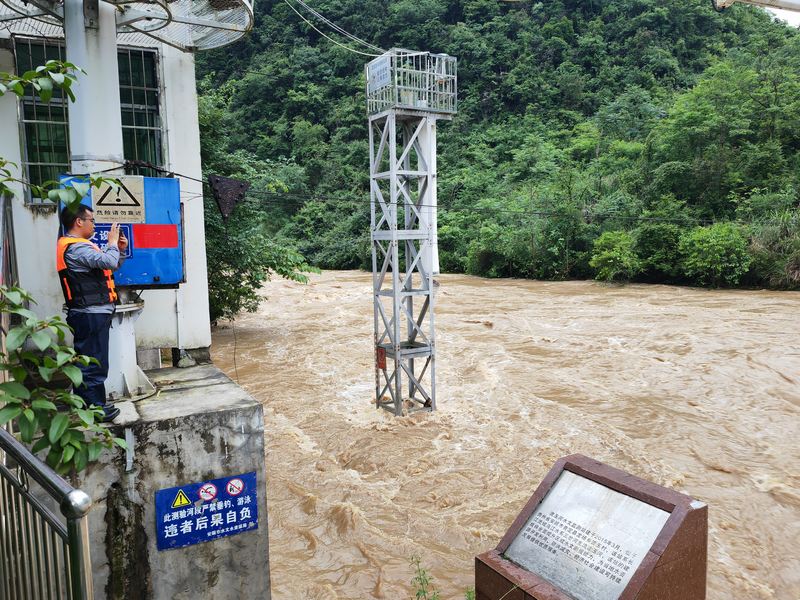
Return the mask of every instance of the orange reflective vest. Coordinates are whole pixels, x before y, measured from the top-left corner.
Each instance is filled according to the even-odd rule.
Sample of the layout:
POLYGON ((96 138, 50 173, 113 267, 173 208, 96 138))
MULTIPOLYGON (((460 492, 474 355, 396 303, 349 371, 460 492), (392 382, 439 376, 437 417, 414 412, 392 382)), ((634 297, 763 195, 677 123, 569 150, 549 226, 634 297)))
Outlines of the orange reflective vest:
POLYGON ((65 261, 65 254, 70 245, 77 243, 85 243, 90 245, 99 253, 99 247, 85 238, 68 237, 64 236, 58 239, 56 253, 56 262, 59 279, 66 303, 69 308, 82 308, 95 305, 114 303, 117 299, 112 270, 105 269, 92 269, 87 272, 76 272, 68 268, 65 261))

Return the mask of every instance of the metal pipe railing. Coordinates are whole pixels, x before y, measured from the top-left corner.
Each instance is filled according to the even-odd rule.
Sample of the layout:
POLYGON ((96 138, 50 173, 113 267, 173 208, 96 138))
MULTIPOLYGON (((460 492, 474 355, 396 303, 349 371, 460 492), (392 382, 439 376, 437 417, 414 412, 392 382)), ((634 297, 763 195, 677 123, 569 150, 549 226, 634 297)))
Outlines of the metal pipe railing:
POLYGON ((367 111, 370 116, 392 108, 420 110, 437 113, 452 114, 457 111, 457 62, 455 57, 427 52, 414 52, 394 48, 365 65, 367 111))
POLYGON ((88 513, 92 505, 90 497, 84 492, 74 488, 15 439, 9 432, 0 428, 0 448, 5 456, 0 467, 0 570, 3 580, 0 590, 2 600, 30 600, 60 598, 75 600, 92 600, 93 596, 88 529, 88 513), (63 522, 29 490, 28 479, 35 481, 58 506, 67 523, 63 522))

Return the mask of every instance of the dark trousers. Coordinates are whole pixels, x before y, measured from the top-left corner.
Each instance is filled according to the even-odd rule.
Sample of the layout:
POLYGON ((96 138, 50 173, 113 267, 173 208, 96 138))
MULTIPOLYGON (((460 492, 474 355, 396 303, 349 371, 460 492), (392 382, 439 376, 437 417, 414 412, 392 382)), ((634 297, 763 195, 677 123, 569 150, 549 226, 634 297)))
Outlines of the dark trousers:
POLYGON ((106 404, 106 393, 104 384, 108 373, 109 341, 109 332, 113 314, 98 314, 69 311, 66 322, 74 330, 74 348, 77 354, 86 355, 96 359, 100 364, 93 363, 86 366, 79 366, 83 376, 83 381, 82 385, 74 389, 74 393, 82 398, 87 405, 102 406, 106 404))

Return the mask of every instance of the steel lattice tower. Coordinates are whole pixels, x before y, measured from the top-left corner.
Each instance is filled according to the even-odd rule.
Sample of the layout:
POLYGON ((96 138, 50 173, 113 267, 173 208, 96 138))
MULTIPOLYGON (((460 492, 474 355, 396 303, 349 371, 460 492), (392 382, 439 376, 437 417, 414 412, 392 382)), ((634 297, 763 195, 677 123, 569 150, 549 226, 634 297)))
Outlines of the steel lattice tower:
POLYGON ((451 119, 456 107, 456 63, 453 57, 393 49, 367 65, 367 86, 370 150, 371 238, 372 243, 376 405, 399 415, 417 410, 434 410, 436 406, 435 379, 434 274, 438 273, 438 257, 436 245, 436 126, 439 119, 451 119))

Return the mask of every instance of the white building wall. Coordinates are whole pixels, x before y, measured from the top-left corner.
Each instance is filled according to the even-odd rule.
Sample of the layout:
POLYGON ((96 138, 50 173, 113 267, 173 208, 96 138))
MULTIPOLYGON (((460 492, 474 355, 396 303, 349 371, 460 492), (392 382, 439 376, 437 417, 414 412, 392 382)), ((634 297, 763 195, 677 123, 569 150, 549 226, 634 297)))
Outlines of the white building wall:
MULTIPOLYGON (((146 290, 141 297, 145 300, 145 310, 136 325, 137 346, 150 348, 167 347, 196 348, 211 346, 202 191, 202 183, 181 177, 180 182, 184 224, 186 283, 177 290, 146 290)), ((167 170, 201 180, 200 145, 194 63, 193 55, 162 45, 160 49, 160 76, 164 91, 162 104, 166 137, 167 170)))
MULTIPOLYGON (((177 290, 147 290, 141 295, 145 302, 145 309, 136 324, 137 346, 146 348, 179 347, 189 349, 207 347, 211 342, 202 194, 202 184, 182 177, 180 181, 184 224, 186 282, 177 290)), ((193 55, 159 44, 160 77, 163 90, 162 107, 166 141, 167 170, 201 180, 199 131, 193 55)), ((55 244, 58 232, 58 218, 52 210, 25 206, 23 189, 17 188, 18 194, 13 203, 13 216, 20 285, 32 293, 37 302, 34 309, 42 318, 61 313, 63 301, 55 270, 55 244)), ((17 99, 12 93, 0 98, 0 156, 19 165, 22 161, 17 99)), ((9 40, 0 34, 0 71, 13 72, 14 62, 9 40)))
MULTIPOLYGON (((63 299, 55 273, 55 243, 58 233, 58 223, 55 213, 26 208, 23 201, 23 191, 21 186, 11 186, 18 195, 12 200, 12 216, 14 225, 18 271, 21 286, 33 295, 38 304, 31 308, 41 317, 48 317, 60 313, 63 299)), ((20 132, 18 122, 17 96, 7 92, 0 100, 0 156, 19 166, 22 161, 20 132)), ((0 71, 14 72, 15 68, 13 53, 8 47, 12 41, 5 39, 0 41, 0 71)), ((21 171, 17 168, 11 168, 15 177, 23 179, 21 171)))

